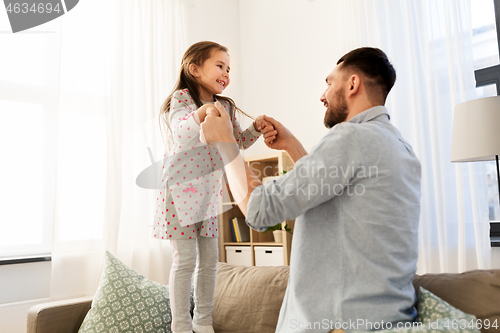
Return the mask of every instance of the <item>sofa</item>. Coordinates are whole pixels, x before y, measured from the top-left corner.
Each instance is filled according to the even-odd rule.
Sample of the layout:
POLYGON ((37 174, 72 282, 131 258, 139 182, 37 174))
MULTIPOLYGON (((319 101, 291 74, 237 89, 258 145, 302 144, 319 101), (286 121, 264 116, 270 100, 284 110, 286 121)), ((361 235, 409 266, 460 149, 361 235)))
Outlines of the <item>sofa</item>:
MULTIPOLYGON (((225 263, 218 263, 214 300, 213 325, 216 333, 273 333, 276 326, 281 304, 286 290, 289 273, 289 266, 271 266, 249 267, 232 265, 225 263)), ((500 326, 500 270, 476 270, 458 274, 434 274, 416 275, 414 281, 415 288, 423 287, 452 305, 466 313, 472 314, 483 321, 488 319, 493 323, 496 319, 500 326)), ((61 301, 37 305, 29 309, 27 333, 65 333, 78 332, 80 326, 91 306, 92 298, 80 298, 65 301, 61 301)), ((499 332, 494 328, 487 329, 483 328, 481 332, 499 332)))

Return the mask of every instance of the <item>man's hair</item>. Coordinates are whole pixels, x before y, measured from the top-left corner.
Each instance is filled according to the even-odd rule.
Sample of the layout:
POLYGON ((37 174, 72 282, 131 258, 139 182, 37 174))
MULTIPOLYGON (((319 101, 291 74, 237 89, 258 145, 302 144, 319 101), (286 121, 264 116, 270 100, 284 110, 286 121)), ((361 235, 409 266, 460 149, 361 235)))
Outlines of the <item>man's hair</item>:
POLYGON ((338 60, 337 65, 341 65, 341 70, 343 71, 350 70, 354 72, 360 71, 367 79, 365 83, 369 97, 375 97, 374 93, 378 93, 380 97, 383 97, 383 103, 385 103, 386 98, 396 80, 396 72, 385 53, 381 50, 377 48, 363 47, 351 51, 343 56, 338 60))

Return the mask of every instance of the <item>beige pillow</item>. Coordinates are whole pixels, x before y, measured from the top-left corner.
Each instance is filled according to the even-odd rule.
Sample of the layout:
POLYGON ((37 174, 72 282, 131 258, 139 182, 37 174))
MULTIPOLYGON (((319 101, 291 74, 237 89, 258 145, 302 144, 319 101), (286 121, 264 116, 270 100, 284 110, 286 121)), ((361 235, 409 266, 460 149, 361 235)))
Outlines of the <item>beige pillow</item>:
POLYGON ((416 275, 413 283, 417 291, 420 286, 428 290, 451 305, 466 313, 475 315, 483 324, 487 318, 490 324, 489 330, 483 326, 481 332, 498 332, 498 329, 491 327, 496 320, 496 324, 500 327, 500 270, 476 270, 457 274, 448 273, 434 274, 416 275))
POLYGON ((279 313, 287 285, 289 274, 289 266, 265 266, 253 267, 237 266, 224 263, 218 263, 214 299, 213 324, 216 333, 274 333, 277 325, 279 313))

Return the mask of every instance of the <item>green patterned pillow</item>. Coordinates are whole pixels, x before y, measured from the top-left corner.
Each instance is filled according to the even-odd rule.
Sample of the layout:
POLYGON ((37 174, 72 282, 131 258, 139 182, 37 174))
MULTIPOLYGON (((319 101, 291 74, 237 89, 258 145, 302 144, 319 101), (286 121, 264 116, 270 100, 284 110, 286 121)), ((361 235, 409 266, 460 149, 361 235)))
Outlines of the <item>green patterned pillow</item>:
POLYGON ((423 327, 434 328, 438 327, 441 330, 452 330, 456 332, 481 332, 477 328, 476 317, 473 315, 467 314, 455 308, 429 291, 421 287, 419 288, 419 300, 417 321, 423 323, 423 327))
POLYGON ((467 314, 455 308, 446 302, 422 287, 419 288, 418 308, 418 315, 415 323, 409 323, 406 325, 411 327, 404 328, 396 328, 377 331, 377 333, 427 333, 442 332, 465 333, 480 333, 478 327, 478 323, 475 316, 467 314))
MULTIPOLYGON (((106 252, 103 272, 99 286, 93 300, 92 305, 83 322, 78 333, 118 333, 123 332, 140 333, 144 332, 165 333, 170 333, 171 315, 169 300, 168 287, 147 279, 134 270, 125 265, 111 254, 106 252)), ((193 296, 191 292, 191 301, 193 296)))

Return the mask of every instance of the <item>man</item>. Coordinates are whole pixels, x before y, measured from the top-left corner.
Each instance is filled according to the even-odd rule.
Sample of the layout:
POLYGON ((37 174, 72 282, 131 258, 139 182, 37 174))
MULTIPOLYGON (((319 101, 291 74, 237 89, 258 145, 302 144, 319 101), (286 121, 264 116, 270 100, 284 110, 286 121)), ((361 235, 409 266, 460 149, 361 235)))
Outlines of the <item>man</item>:
POLYGON ((220 117, 209 115, 202 126, 207 141, 218 146, 226 160, 226 169, 231 190, 239 196, 239 205, 250 227, 261 231, 284 220, 296 218, 291 258, 289 283, 282 306, 276 332, 327 332, 332 329, 343 329, 347 331, 395 328, 406 322, 412 322, 416 316, 414 291, 412 280, 416 270, 418 240, 417 235, 420 206, 420 164, 411 147, 402 137, 398 130, 390 124, 388 110, 383 106, 396 78, 395 70, 381 49, 361 48, 350 52, 341 58, 326 80, 328 87, 320 99, 327 108, 323 124, 330 130, 308 154, 295 136, 280 123, 270 117, 266 118, 276 128, 263 130, 265 141, 270 148, 286 150, 295 163, 295 168, 278 179, 263 186, 242 161, 235 148, 228 117, 225 112, 220 112, 220 117))

